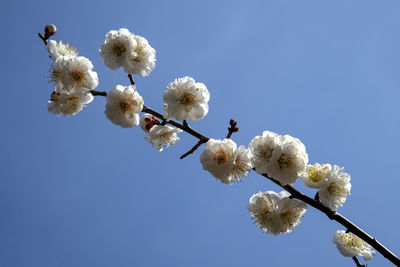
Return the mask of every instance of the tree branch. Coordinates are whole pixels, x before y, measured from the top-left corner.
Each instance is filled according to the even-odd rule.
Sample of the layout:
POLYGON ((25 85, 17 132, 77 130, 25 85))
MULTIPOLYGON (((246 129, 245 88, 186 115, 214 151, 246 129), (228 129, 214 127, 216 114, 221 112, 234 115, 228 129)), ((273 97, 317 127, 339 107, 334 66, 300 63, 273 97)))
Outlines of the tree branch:
POLYGON ((358 267, 366 267, 366 265, 362 265, 359 261, 357 257, 353 256, 355 257, 352 257, 352 258, 356 264, 357 266, 358 267))

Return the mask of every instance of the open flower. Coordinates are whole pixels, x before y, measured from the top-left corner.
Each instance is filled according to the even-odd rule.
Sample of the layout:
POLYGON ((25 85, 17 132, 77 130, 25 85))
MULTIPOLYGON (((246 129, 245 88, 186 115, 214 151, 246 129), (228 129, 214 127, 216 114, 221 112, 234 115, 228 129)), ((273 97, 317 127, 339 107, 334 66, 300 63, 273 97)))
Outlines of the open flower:
POLYGON ((182 130, 181 129, 169 126, 155 125, 150 129, 148 136, 146 139, 147 140, 155 147, 160 151, 162 151, 164 147, 168 147, 173 145, 180 140, 176 133, 182 132, 182 130))
POLYGON ((56 62, 53 70, 51 74, 51 79, 56 87, 55 91, 59 93, 70 93, 75 94, 77 93, 88 92, 98 86, 98 80, 97 73, 92 70, 93 66, 90 60, 84 57, 81 56, 77 57, 59 57, 56 62))
POLYGON ((89 93, 71 94, 65 93, 61 94, 56 92, 53 92, 51 99, 48 103, 47 108, 48 106, 48 112, 58 115, 62 114, 68 116, 74 115, 80 112, 84 108, 86 104, 90 103, 93 99, 93 95, 89 93))
POLYGON ((106 106, 105 113, 108 119, 109 119, 115 124, 120 126, 124 128, 129 128, 139 125, 139 114, 143 108, 144 103, 142 98, 136 90, 135 85, 131 85, 126 87, 120 85, 116 85, 107 95, 106 100, 106 106))
POLYGON ((71 46, 70 47, 68 43, 65 44, 61 41, 57 42, 53 40, 51 40, 47 42, 46 48, 52 60, 56 61, 58 58, 63 57, 69 58, 71 57, 75 57, 78 55, 78 51, 75 47, 71 46))
POLYGON ((136 45, 131 53, 127 57, 126 63, 124 65, 124 71, 133 74, 137 74, 143 77, 148 76, 153 69, 154 71, 156 59, 156 54, 155 49, 150 46, 147 40, 143 37, 137 35, 133 35, 136 42, 136 45))
POLYGON ((251 153, 243 146, 241 146, 237 149, 236 143, 230 139, 219 140, 211 139, 205 144, 204 150, 200 157, 203 169, 208 171, 215 177, 221 181, 222 183, 231 184, 237 181, 241 178, 247 175, 252 166, 252 160, 251 153))
POLYGON ((100 47, 99 51, 106 66, 114 70, 122 66, 125 72, 142 76, 147 76, 155 68, 156 54, 154 49, 149 44, 147 40, 143 37, 133 34, 124 28, 117 31, 113 30, 107 33, 105 43, 100 47))
POLYGON ((298 139, 288 135, 282 136, 269 131, 264 131, 262 136, 256 136, 249 145, 249 147, 253 155, 253 162, 256 172, 262 174, 266 174, 270 177, 275 179, 283 185, 291 184, 295 182, 301 174, 305 171, 308 161, 308 155, 306 152, 304 144, 298 139))
POLYGON ((309 187, 314 188, 320 189, 325 188, 329 185, 329 177, 328 175, 332 169, 332 166, 329 164, 321 164, 317 163, 313 165, 307 165, 306 170, 302 175, 303 181, 303 183, 309 187))
POLYGON ((210 94, 206 87, 203 83, 196 83, 192 77, 185 77, 176 79, 168 85, 163 97, 165 103, 164 108, 166 112, 165 118, 168 120, 172 117, 176 118, 178 120, 185 120, 196 121, 204 117, 208 112, 208 102, 210 98, 210 94))
POLYGON ((350 195, 351 186, 350 179, 350 175, 342 171, 345 169, 335 165, 334 165, 327 175, 327 178, 329 182, 326 186, 318 191, 318 195, 321 203, 328 207, 334 211, 336 211, 339 206, 343 206, 345 202, 348 194, 350 195))
POLYGON ((256 225, 261 229, 269 234, 275 235, 291 232, 300 221, 306 211, 307 207, 305 203, 294 199, 289 198, 290 194, 286 191, 282 191, 278 193, 271 191, 259 192, 251 197, 248 205, 248 209, 255 220, 256 225))
POLYGON ((344 257, 348 257, 361 256, 367 261, 371 259, 376 255, 376 251, 368 244, 357 236, 351 233, 347 233, 343 230, 337 230, 333 238, 333 241, 336 245, 339 251, 344 257))

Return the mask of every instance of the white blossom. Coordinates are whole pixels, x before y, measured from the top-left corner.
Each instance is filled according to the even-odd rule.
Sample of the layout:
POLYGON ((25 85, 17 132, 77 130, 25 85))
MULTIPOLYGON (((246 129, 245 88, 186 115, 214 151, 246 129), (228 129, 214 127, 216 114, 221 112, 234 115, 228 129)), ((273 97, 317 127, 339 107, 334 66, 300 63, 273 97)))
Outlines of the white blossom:
POLYGON ((208 171, 215 177, 221 181, 222 183, 231 184, 246 176, 252 167, 252 160, 251 153, 243 146, 241 146, 237 149, 236 143, 230 139, 219 140, 211 139, 205 144, 204 150, 200 157, 203 169, 208 171))
POLYGON ((344 257, 348 257, 361 256, 367 261, 371 259, 376 255, 376 251, 367 243, 357 236, 351 233, 347 233, 343 230, 337 230, 333 238, 333 241, 336 245, 339 251, 344 257))
POLYGON ((61 41, 57 42, 53 40, 51 40, 47 43, 46 48, 52 60, 56 61, 58 58, 63 57, 69 58, 78 56, 78 51, 75 47, 71 46, 70 47, 68 43, 65 44, 61 41))
POLYGON ((49 112, 58 115, 62 114, 66 116, 74 115, 80 112, 85 106, 85 105, 90 103, 93 99, 93 95, 89 93, 71 94, 66 93, 60 94, 61 93, 54 92, 51 97, 51 99, 48 103, 47 107, 49 112))
POLYGON ((105 43, 100 47, 99 51, 106 66, 114 70, 115 70, 122 66, 127 73, 136 74, 143 76, 147 76, 155 67, 156 56, 155 51, 148 43, 148 41, 143 37, 133 34, 124 28, 117 31, 113 30, 107 33, 105 43))
POLYGON ((164 147, 168 147, 173 145, 180 140, 176 133, 182 132, 182 130, 181 129, 169 126, 155 125, 150 129, 148 136, 146 139, 147 140, 156 148, 160 151, 162 151, 164 147))
POLYGON ((97 87, 98 85, 98 80, 97 73, 92 70, 93 66, 90 60, 84 57, 80 56, 78 57, 59 57, 56 62, 53 70, 51 76, 52 81, 56 87, 55 91, 59 93, 78 93, 87 92, 97 87))
POLYGON ((106 106, 105 113, 108 119, 109 119, 115 124, 120 126, 124 128, 129 128, 139 125, 139 114, 143 108, 144 103, 142 98, 136 90, 135 84, 125 87, 121 85, 117 85, 107 94, 106 101, 106 106))
POLYGON ((137 74, 143 77, 148 76, 153 69, 154 71, 156 59, 156 54, 155 49, 150 46, 147 40, 143 37, 134 34, 134 38, 136 41, 136 45, 131 53, 127 55, 127 59, 124 65, 124 71, 133 74, 137 74))
POLYGON ((266 174, 270 177, 275 179, 283 185, 291 184, 295 182, 301 174, 305 171, 308 161, 308 155, 306 152, 304 144, 298 139, 288 135, 282 136, 269 131, 264 131, 262 136, 256 136, 249 145, 249 147, 253 155, 253 162, 256 172, 262 174, 266 174))
POLYGON ((307 207, 305 203, 294 199, 289 198, 290 194, 286 191, 282 191, 278 193, 271 191, 259 192, 251 197, 248 205, 248 209, 255 220, 256 225, 261 229, 266 232, 273 235, 277 235, 281 233, 286 233, 291 232, 300 221, 306 211, 307 207))
POLYGON ((336 211, 339 206, 343 206, 346 200, 347 195, 350 195, 351 186, 350 179, 350 175, 342 171, 345 169, 335 165, 333 167, 327 175, 327 178, 329 182, 327 186, 323 188, 318 191, 318 195, 321 203, 328 207, 334 211, 336 211))
POLYGON ((329 164, 321 164, 317 163, 313 165, 307 165, 306 170, 302 175, 303 181, 304 184, 311 188, 322 189, 322 188, 326 188, 329 184, 329 174, 333 167, 329 164))
POLYGON ((156 125, 160 124, 156 117, 148 113, 146 113, 142 115, 140 119, 140 126, 142 130, 148 133, 153 126, 156 125))
POLYGON ((175 79, 173 82, 169 83, 163 96, 163 98, 165 103, 164 108, 166 112, 165 118, 168 120, 172 117, 176 118, 178 120, 185 120, 196 121, 204 117, 208 112, 208 102, 210 98, 210 94, 206 87, 203 83, 196 83, 194 79, 190 77, 186 76, 186 77, 175 79))

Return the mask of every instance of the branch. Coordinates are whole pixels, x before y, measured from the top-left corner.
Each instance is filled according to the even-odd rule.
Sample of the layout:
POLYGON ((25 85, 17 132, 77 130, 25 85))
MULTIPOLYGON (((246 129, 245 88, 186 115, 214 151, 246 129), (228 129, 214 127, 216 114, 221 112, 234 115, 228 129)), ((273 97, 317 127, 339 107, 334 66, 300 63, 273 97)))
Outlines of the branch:
POLYGON ((374 248, 386 258, 390 261, 397 266, 400 266, 400 259, 392 252, 375 239, 365 232, 360 228, 346 218, 340 214, 330 209, 322 204, 322 203, 311 198, 298 191, 290 185, 282 186, 280 182, 270 177, 266 174, 260 174, 267 178, 287 191, 294 197, 304 202, 325 214, 329 218, 337 222, 342 225, 350 232, 351 232, 363 240, 374 248))
POLYGON ((199 147, 204 143, 206 142, 204 140, 200 140, 191 148, 193 149, 191 149, 180 157, 180 159, 182 159, 191 154, 195 152, 193 151, 196 151, 198 147, 199 147))
POLYGON ((106 96, 107 94, 107 92, 103 91, 90 90, 90 93, 94 96, 106 96))

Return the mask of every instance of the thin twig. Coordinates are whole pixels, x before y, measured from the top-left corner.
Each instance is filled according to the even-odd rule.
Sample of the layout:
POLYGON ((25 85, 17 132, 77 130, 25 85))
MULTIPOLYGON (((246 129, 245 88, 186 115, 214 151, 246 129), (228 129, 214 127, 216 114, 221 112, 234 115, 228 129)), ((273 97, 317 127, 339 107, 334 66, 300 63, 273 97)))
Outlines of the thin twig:
POLYGON ((352 258, 356 264, 357 266, 358 267, 366 267, 366 265, 362 265, 359 261, 357 257, 353 256, 355 257, 352 257, 352 258))
POLYGON ((107 94, 107 92, 103 91, 90 90, 90 93, 94 96, 106 96, 107 94))
POLYGON ((204 143, 206 142, 203 140, 199 140, 191 149, 180 157, 180 159, 182 159, 191 154, 195 152, 198 148, 199 147, 204 143))
POLYGON ((135 85, 135 82, 131 74, 128 74, 128 77, 130 81, 131 85, 135 85))
POLYGON ((38 33, 39 38, 43 40, 41 41, 43 41, 46 46, 48 42, 46 38, 40 33, 38 33))

